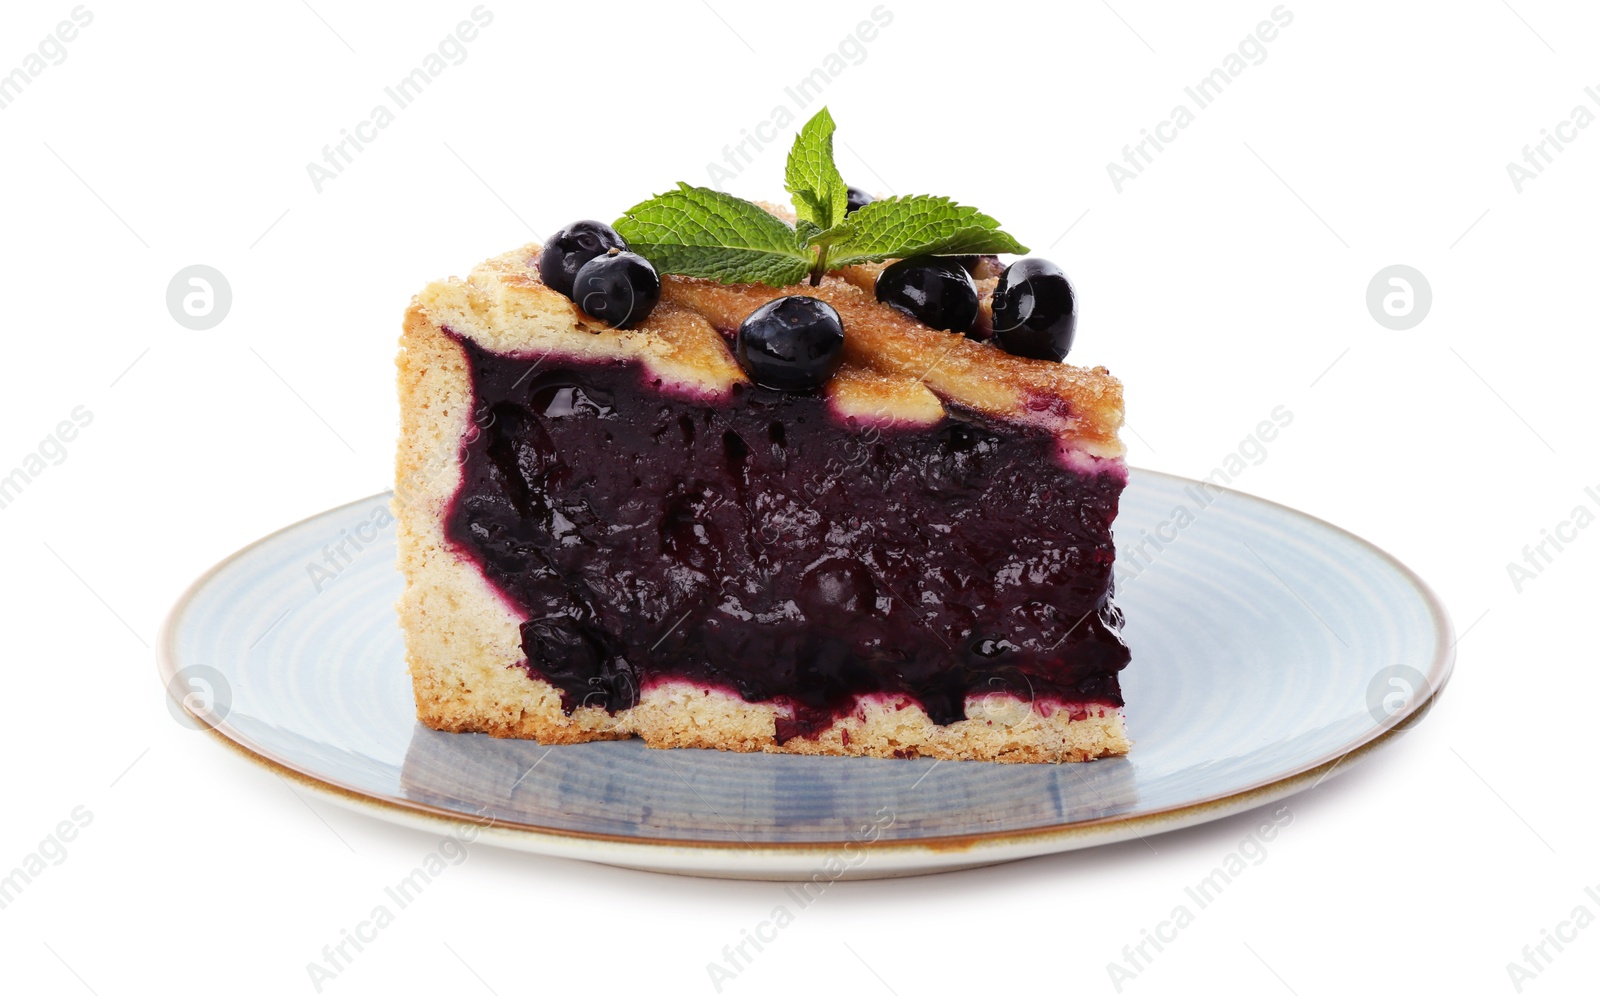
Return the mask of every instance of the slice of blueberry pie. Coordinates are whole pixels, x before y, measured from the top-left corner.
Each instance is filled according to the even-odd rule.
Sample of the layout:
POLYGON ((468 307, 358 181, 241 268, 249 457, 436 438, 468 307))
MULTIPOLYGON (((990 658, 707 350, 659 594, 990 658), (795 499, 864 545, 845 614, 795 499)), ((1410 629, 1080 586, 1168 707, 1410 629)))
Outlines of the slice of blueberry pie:
POLYGON ((633 207, 612 225, 587 220, 420 292, 407 312, 398 366, 402 419, 395 504, 406 590, 399 607, 420 720, 433 728, 562 743, 639 736, 652 746, 1011 761, 1074 761, 1127 752, 1117 673, 1129 662, 1112 596, 1112 526, 1124 480, 1121 385, 1103 369, 1068 366, 1077 309, 1068 277, 1045 260, 998 261, 1025 251, 988 216, 938 197, 869 198, 845 185, 832 161, 832 121, 824 110, 801 130, 787 168, 794 213, 685 185, 633 207))

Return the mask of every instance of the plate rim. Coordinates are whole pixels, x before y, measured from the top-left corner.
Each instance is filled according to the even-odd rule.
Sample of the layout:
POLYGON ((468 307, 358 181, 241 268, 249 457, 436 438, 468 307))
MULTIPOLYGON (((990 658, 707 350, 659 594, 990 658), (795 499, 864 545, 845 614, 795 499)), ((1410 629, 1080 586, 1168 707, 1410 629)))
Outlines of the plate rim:
MULTIPOLYGON (((1108 816, 1028 828, 960 833, 907 840, 876 840, 870 853, 972 855, 982 847, 1021 849, 1034 845, 1079 840, 1078 845, 1137 837, 1148 826, 1160 833, 1254 808, 1318 785, 1348 760, 1362 760, 1420 722, 1436 702, 1453 674, 1455 655, 1454 627, 1446 606, 1424 579, 1393 554, 1347 529, 1299 509, 1237 489, 1222 487, 1218 491, 1289 513, 1351 540, 1398 572, 1417 591, 1429 613, 1439 649, 1425 674, 1429 693, 1363 731, 1359 737, 1280 776, 1251 783, 1234 790, 1135 815, 1108 816)), ((279 528, 243 546, 208 569, 187 586, 166 615, 155 648, 157 670, 168 695, 195 723, 237 754, 355 811, 394 818, 405 824, 424 822, 456 826, 474 821, 471 814, 400 797, 376 794, 312 772, 250 740, 224 717, 214 723, 194 712, 171 692, 180 666, 176 644, 185 615, 203 589, 222 571, 281 536, 320 518, 393 494, 386 490, 325 509, 279 528)), ((738 856, 833 854, 840 841, 774 841, 758 843, 620 835, 495 819, 486 825, 500 836, 569 844, 607 844, 658 855, 667 851, 720 852, 738 856)), ((1129 471, 1192 486, 1200 481, 1163 471, 1129 467, 1129 471)))

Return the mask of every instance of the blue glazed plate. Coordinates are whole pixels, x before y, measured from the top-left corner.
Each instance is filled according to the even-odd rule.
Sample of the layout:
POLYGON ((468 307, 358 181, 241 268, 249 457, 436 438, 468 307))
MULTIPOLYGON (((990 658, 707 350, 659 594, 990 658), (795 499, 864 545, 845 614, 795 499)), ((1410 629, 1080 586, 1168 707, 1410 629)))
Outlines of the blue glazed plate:
POLYGON ((977 866, 1159 833, 1240 812, 1311 787, 1389 741, 1423 716, 1449 677, 1454 645, 1447 613, 1419 578, 1391 557, 1350 533, 1280 505, 1171 476, 1134 470, 1117 518, 1118 592, 1134 657, 1123 682, 1133 746, 1130 756, 1081 764, 1031 765, 650 750, 637 740, 558 746, 431 731, 417 723, 393 604, 402 590, 385 493, 323 513, 252 544, 206 574, 181 598, 163 633, 159 661, 176 712, 246 755, 334 801, 381 818, 527 851, 659 871, 761 879, 873 878, 977 866))

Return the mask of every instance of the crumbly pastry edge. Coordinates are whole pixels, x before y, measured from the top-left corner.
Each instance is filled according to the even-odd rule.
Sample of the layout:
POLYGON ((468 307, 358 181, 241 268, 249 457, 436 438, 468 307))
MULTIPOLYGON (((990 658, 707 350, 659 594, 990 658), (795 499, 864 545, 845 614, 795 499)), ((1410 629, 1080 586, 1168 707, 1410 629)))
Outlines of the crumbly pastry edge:
POLYGON ((444 328, 498 351, 537 354, 544 349, 574 358, 638 360, 662 378, 664 389, 716 395, 743 372, 720 366, 727 350, 716 330, 692 312, 667 312, 665 335, 588 328, 569 301, 532 280, 515 263, 525 250, 488 261, 465 280, 431 284, 407 309, 397 363, 401 417, 393 506, 404 591, 397 605, 420 722, 432 728, 562 744, 640 736, 652 747, 691 747, 807 754, 1042 762, 1078 761, 1126 753, 1129 746, 1121 709, 1099 703, 1073 708, 1034 705, 1007 695, 974 696, 966 702, 967 718, 944 727, 934 723, 915 701, 863 697, 855 710, 816 735, 777 742, 776 727, 788 708, 772 703, 748 703, 731 693, 677 681, 646 688, 635 706, 612 714, 592 705, 564 713, 558 689, 524 670, 518 612, 492 587, 475 564, 454 552, 442 533, 445 513, 461 482, 460 447, 472 425, 472 388, 464 349, 444 328))

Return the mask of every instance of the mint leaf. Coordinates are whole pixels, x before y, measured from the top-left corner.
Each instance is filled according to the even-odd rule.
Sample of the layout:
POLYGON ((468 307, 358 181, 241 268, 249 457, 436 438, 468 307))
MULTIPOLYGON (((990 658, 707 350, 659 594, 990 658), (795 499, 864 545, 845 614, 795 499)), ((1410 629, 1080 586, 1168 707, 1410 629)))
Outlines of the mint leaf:
POLYGON ((708 188, 679 183, 678 188, 631 207, 613 226, 627 242, 630 250, 646 257, 659 271, 712 279, 725 283, 759 282, 779 287, 799 282, 810 269, 815 255, 795 230, 754 203, 708 188))
POLYGON ((953 255, 1003 253, 1024 254, 1029 250, 999 228, 999 223, 992 217, 943 197, 916 195, 873 201, 846 217, 827 237, 828 246, 826 268, 832 269, 844 266, 926 254, 953 255))
POLYGON ((822 230, 831 229, 845 218, 849 191, 833 159, 833 136, 836 124, 825 106, 806 123, 796 137, 787 160, 785 187, 790 192, 798 220, 812 223, 822 230))
POLYGON ((707 278, 726 283, 762 283, 782 288, 808 277, 815 286, 827 271, 855 264, 921 255, 1022 254, 1028 251, 987 215, 946 198, 918 195, 874 201, 847 216, 848 190, 833 158, 835 123, 825 106, 799 130, 787 160, 785 184, 792 197, 797 220, 793 228, 756 204, 713 189, 686 184, 634 206, 613 225, 632 250, 648 259, 660 272, 707 278))

